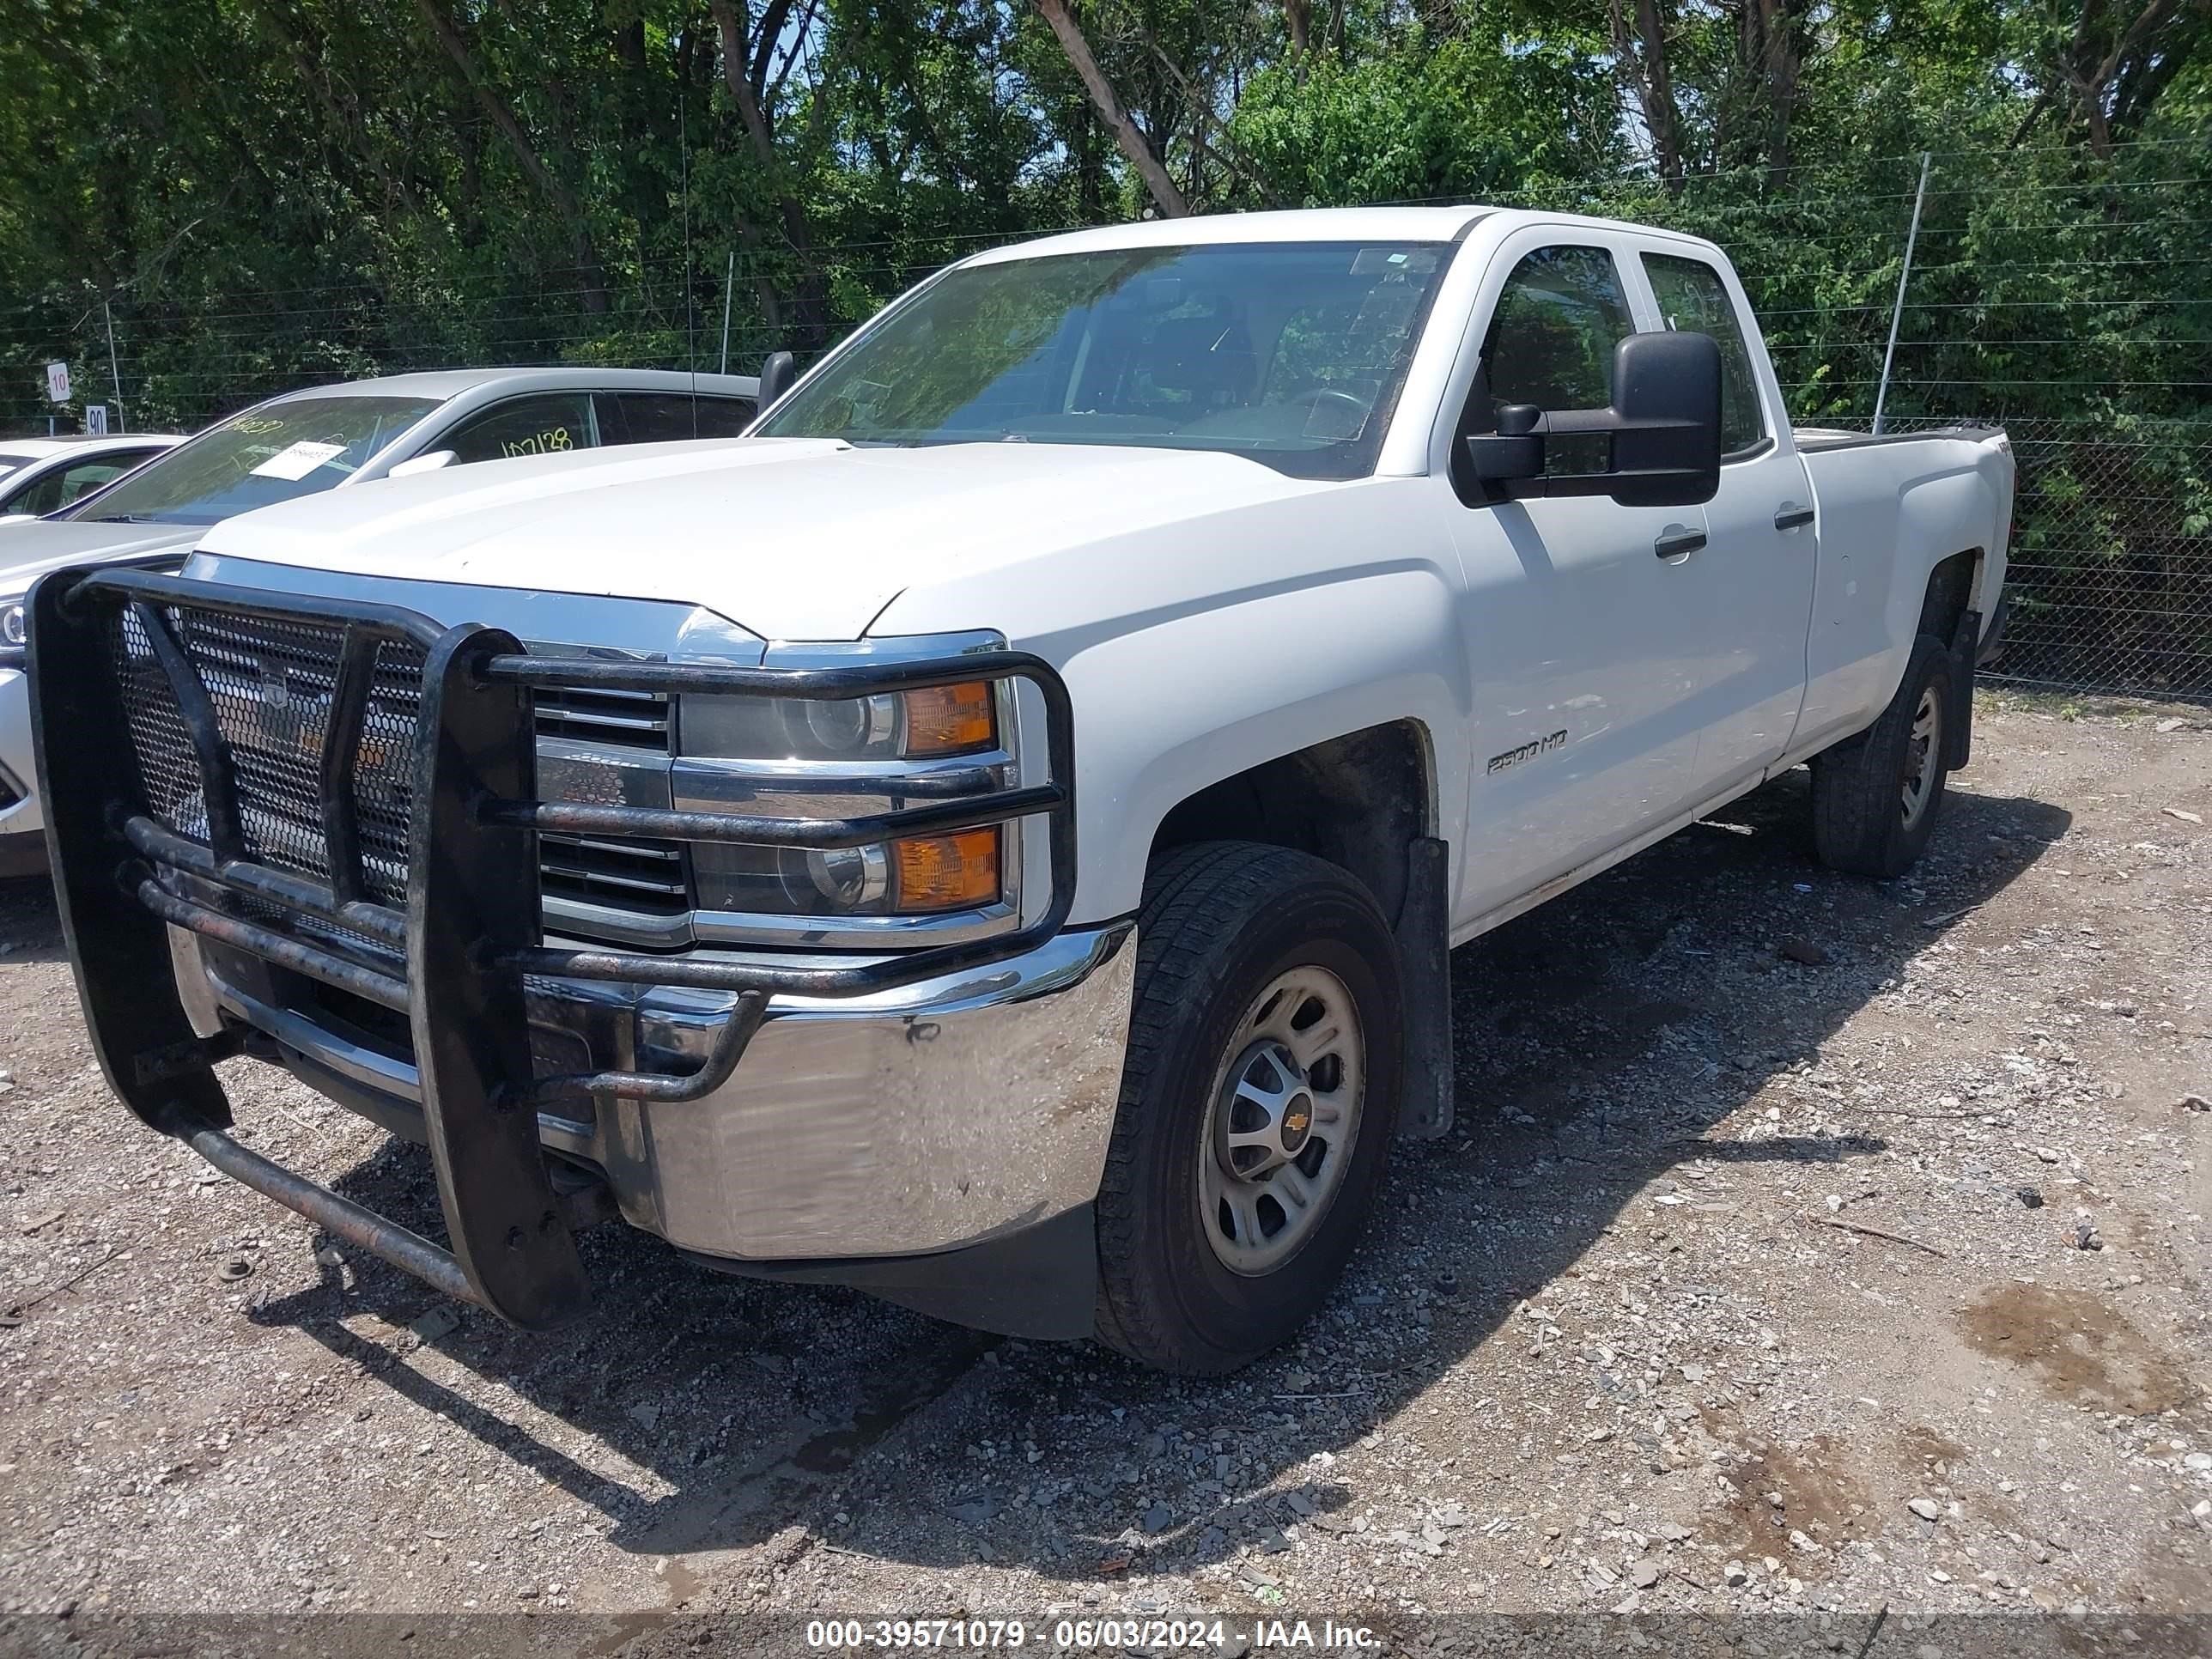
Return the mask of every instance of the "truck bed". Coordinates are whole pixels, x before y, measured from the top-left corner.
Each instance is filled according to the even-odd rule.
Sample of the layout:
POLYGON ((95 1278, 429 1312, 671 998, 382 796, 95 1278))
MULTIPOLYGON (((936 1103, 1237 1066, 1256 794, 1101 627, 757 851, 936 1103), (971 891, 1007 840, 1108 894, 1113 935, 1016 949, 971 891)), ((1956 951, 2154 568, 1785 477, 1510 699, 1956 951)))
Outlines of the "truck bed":
POLYGON ((1941 439, 1980 440, 2002 434, 2002 427, 1978 422, 1957 422, 1911 431, 1875 434, 1844 428, 1796 427, 1792 428, 1797 449, 1802 454, 1941 439))
POLYGON ((1823 742, 1863 727, 1894 690, 1920 623, 1930 570, 1948 558, 1972 556, 1969 607, 1986 628, 1996 616, 2005 569, 2004 542, 2011 510, 2012 467, 2001 427, 1961 423, 1906 433, 1875 434, 1819 428, 1797 429, 1795 434, 1818 513, 1819 566, 1808 653, 1808 695, 1797 735, 1801 743, 1823 742))

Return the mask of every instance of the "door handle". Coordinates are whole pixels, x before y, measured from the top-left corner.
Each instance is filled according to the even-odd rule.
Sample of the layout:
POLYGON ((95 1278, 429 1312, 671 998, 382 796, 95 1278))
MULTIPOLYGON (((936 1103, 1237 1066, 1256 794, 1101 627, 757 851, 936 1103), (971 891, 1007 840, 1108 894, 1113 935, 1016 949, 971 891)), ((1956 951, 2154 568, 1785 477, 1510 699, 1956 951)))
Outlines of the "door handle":
POLYGON ((1778 509, 1773 520, 1774 526, 1779 531, 1786 531, 1813 523, 1816 516, 1814 507, 1785 501, 1778 509))
POLYGON ((1662 534, 1654 543, 1654 551, 1662 560, 1684 557, 1706 546, 1708 538, 1704 531, 1684 531, 1662 534))

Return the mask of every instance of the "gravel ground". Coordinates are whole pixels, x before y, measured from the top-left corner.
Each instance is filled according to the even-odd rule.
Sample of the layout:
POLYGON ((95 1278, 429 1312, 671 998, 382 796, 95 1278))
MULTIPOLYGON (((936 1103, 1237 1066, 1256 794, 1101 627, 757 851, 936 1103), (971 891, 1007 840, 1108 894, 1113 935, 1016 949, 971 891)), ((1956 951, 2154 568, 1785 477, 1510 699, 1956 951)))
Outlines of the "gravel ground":
MULTIPOLYGON (((852 1614, 1221 1614, 1231 1621, 1329 1616, 1446 1646, 1423 1616, 1468 1610, 1808 1614, 1912 1620, 2008 1607, 2127 1615, 2116 1639, 2177 1651, 2212 1605, 2212 720, 2197 713, 1984 696, 1976 750, 1923 868, 1891 887, 1827 875, 1809 860, 1800 772, 1455 956, 1459 1128, 1442 1143, 1403 1146, 1374 1230, 1345 1284, 1302 1341, 1232 1380, 1194 1384, 1148 1375, 1096 1348, 998 1341, 846 1294, 713 1277, 647 1237, 604 1228, 586 1241, 599 1310, 559 1337, 525 1338, 373 1262, 319 1259, 311 1228, 126 1120, 86 1051, 50 900, 38 883, 0 885, 0 1613, 70 1613, 79 1632, 113 1613, 379 1611, 419 1620, 471 1610, 529 1613, 547 1652, 684 1652, 743 1622, 852 1614)), ((427 1162, 265 1067, 232 1061, 225 1073, 258 1146, 419 1225, 435 1213, 427 1162)), ((1 1645, 43 1646, 62 1625, 13 1623, 1 1645)))

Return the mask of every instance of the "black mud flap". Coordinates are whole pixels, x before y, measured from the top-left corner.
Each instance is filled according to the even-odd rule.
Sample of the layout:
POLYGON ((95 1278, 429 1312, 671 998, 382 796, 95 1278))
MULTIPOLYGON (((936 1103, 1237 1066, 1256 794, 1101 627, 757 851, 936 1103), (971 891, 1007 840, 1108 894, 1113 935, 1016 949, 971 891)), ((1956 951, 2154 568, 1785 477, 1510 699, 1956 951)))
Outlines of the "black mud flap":
POLYGON ((1420 836, 1409 843, 1406 896, 1395 932, 1400 951, 1404 986, 1407 1050, 1405 1089, 1399 1121, 1400 1133, 1415 1139, 1437 1139, 1450 1130, 1455 1113, 1449 927, 1449 845, 1440 838, 1420 836))
POLYGON ((1976 667, 1984 667, 2000 660, 2003 654, 2010 605, 2009 596, 2001 592, 1996 610, 1980 641, 1976 656, 1976 667))
POLYGON ((1962 614, 1949 646, 1952 696, 1946 713, 1943 764, 1947 770, 1962 769, 1971 760, 1974 676, 1982 641, 1981 613, 1970 609, 1962 614))

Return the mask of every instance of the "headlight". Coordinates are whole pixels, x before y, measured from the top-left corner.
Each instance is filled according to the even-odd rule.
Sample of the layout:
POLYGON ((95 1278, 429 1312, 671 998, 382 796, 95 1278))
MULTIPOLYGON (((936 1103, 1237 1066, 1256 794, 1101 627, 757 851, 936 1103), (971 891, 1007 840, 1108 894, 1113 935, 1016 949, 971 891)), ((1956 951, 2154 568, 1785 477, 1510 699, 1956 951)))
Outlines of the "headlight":
POLYGON ((0 603, 0 649, 20 651, 26 646, 27 635, 27 619, 25 602, 19 599, 0 603))
POLYGON ((700 842, 693 845, 694 874, 702 906, 709 910, 753 915, 782 915, 822 921, 846 918, 924 916, 983 908, 1003 898, 1002 831, 996 826, 944 836, 910 838, 884 844, 830 851, 700 842))
POLYGON ((679 713, 681 751, 690 757, 831 763, 941 757, 989 750, 998 742, 995 698, 989 683, 975 682, 895 695, 832 701, 730 696, 688 696, 682 700, 679 713))
MULTIPOLYGON (((864 698, 823 701, 695 694, 678 699, 674 799, 680 808, 796 817, 868 817, 925 800, 1007 787, 1014 773, 1002 685, 977 681, 864 698)), ((778 916, 815 924, 847 920, 862 927, 897 928, 1012 904, 1018 831, 1009 825, 831 851, 705 842, 691 845, 696 899, 703 912, 759 921, 778 916)))

